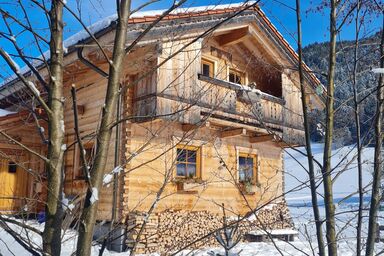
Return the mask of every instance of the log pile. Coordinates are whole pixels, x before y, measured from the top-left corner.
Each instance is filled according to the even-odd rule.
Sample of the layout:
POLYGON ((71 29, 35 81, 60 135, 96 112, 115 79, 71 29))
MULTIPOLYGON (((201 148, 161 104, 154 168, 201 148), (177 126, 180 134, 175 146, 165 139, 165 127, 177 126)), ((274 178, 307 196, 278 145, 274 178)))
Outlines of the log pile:
MULTIPOLYGON (((219 246, 214 237, 211 235, 201 239, 212 231, 222 227, 222 216, 216 215, 206 211, 193 212, 184 210, 169 210, 154 214, 149 217, 144 213, 135 212, 128 215, 128 231, 130 231, 127 242, 128 247, 132 248, 133 244, 136 242, 138 233, 145 219, 147 219, 147 223, 136 246, 136 253, 148 253, 159 252, 165 255, 177 250, 192 242, 200 240, 188 249, 193 249, 205 247, 215 247, 219 246)), ((286 202, 282 201, 262 209, 257 212, 257 218, 252 216, 241 223, 239 227, 239 233, 244 234, 252 230, 261 229, 278 229, 293 228, 293 225, 286 202)), ((237 219, 232 217, 232 220, 237 219)))
MULTIPOLYGON (((207 211, 191 212, 182 210, 178 211, 169 210, 158 214, 159 218, 159 228, 158 232, 159 236, 159 250, 163 253, 168 253, 174 251, 183 247, 189 243, 193 242, 205 236, 212 231, 222 227, 221 221, 222 221, 221 217, 210 213, 207 211)), ((207 246, 218 246, 213 236, 210 236, 195 243, 191 248, 199 248, 207 246)))
POLYGON ((148 216, 146 213, 135 212, 131 212, 128 216, 127 221, 127 228, 128 234, 126 243, 129 248, 132 248, 136 242, 136 252, 141 254, 142 253, 149 253, 157 251, 158 235, 158 217, 155 215, 148 216), (142 226, 145 220, 146 222, 144 228, 140 235, 138 240, 138 235, 142 226))
POLYGON ((272 204, 264 208, 257 211, 257 219, 253 216, 250 217, 250 221, 248 223, 248 230, 244 230, 247 231, 257 229, 285 229, 294 228, 293 222, 290 216, 289 210, 287 205, 285 201, 282 201, 275 204, 272 204))

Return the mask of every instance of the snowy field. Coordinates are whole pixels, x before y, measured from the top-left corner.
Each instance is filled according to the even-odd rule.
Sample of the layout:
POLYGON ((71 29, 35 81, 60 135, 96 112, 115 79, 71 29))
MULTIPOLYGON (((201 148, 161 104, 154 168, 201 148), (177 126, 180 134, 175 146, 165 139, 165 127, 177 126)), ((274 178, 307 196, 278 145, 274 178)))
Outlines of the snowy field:
MULTIPOLYGON (((307 172, 301 165, 307 168, 307 158, 299 152, 305 152, 304 148, 301 147, 296 150, 288 149, 285 154, 285 179, 286 185, 285 189, 287 194, 286 199, 288 202, 293 204, 310 202, 311 199, 307 172)), ((352 146, 346 146, 332 151, 332 164, 335 169, 333 172, 338 174, 338 176, 334 182, 333 190, 335 199, 340 199, 349 196, 357 196, 355 194, 358 190, 358 182, 356 153, 356 149, 352 146)), ((363 152, 363 187, 372 182, 373 162, 374 148, 365 148, 363 152)), ((314 144, 312 147, 314 157, 318 162, 322 163, 323 151, 323 144, 314 144)), ((320 180, 321 174, 315 163, 317 181, 320 180)), ((323 187, 321 183, 318 191, 321 195, 323 192, 323 187)))
MULTIPOLYGON (((307 174, 301 165, 307 166, 306 157, 297 152, 292 150, 287 150, 285 157, 285 173, 286 181, 285 188, 287 193, 286 198, 296 227, 300 233, 299 240, 289 243, 278 241, 274 243, 241 243, 234 249, 235 255, 239 254, 243 256, 254 255, 315 255, 316 247, 315 227, 313 222, 312 209, 310 206, 310 194, 309 192, 307 174)), ((351 147, 344 147, 333 151, 333 164, 338 166, 335 170, 336 173, 340 172, 334 184, 334 188, 337 215, 337 223, 339 255, 348 256, 356 255, 355 250, 356 208, 357 174, 356 161, 353 161, 357 151, 351 147), (346 196, 350 198, 347 200, 341 200, 346 196)), ((4 230, 0 229, 0 254, 5 256, 12 255, 22 256, 23 255, 29 255, 4 230)), ((363 179, 364 185, 370 184, 373 158, 373 148, 368 148, 364 150, 364 168, 365 170, 363 179)), ((75 232, 68 232, 64 237, 62 255, 71 255, 76 243, 76 236, 75 232)), ((185 252, 180 255, 210 255, 210 252, 220 253, 224 252, 218 248, 209 248, 209 249, 191 252, 185 252)), ((322 144, 314 144, 313 149, 315 158, 320 161, 322 156, 322 144)), ((41 245, 41 240, 36 236, 31 236, 31 242, 37 245, 41 245)), ((43 230, 43 225, 36 222, 30 221, 30 224, 39 229, 43 230)), ((105 251, 104 255, 127 255, 127 253, 118 253, 105 251)), ((94 245, 92 255, 98 255, 100 246, 94 245)), ((376 251, 384 250, 384 243, 378 243, 376 251)), ((365 217, 363 231, 367 231, 367 225, 368 219, 365 217)), ((319 210, 324 217, 324 207, 322 205, 319 210)), ((322 194, 322 183, 319 187, 322 194)), ((363 214, 367 215, 367 211, 363 214)))
MULTIPOLYGON (((352 146, 348 146, 333 150, 332 165, 336 167, 333 173, 334 181, 333 192, 337 215, 337 223, 340 239, 345 240, 350 240, 355 236, 358 201, 358 179, 356 153, 356 149, 352 146)), ((287 202, 290 207, 290 211, 295 223, 296 228, 299 230, 302 239, 310 237, 315 240, 315 224, 309 221, 313 219, 311 204, 311 199, 307 172, 301 165, 307 168, 307 159, 298 152, 291 150, 287 150, 285 157, 285 177, 286 185, 285 189, 287 202)), ((363 186, 368 186, 372 180, 373 162, 374 148, 366 148, 363 152, 363 186)), ((320 214, 324 217, 324 204, 321 196, 323 193, 323 184, 319 182, 321 175, 320 171, 317 167, 316 174, 319 194, 318 199, 320 207, 320 214)), ((315 144, 313 147, 314 158, 322 163, 323 144, 315 144)), ((368 194, 364 194, 364 204, 369 203, 370 198, 368 194)), ((363 225, 368 225, 368 219, 364 218, 363 225)), ((364 211, 365 217, 368 215, 368 211, 364 211)), ((362 229, 367 231, 367 226, 362 229)), ((298 149, 304 150, 302 147, 298 149)))

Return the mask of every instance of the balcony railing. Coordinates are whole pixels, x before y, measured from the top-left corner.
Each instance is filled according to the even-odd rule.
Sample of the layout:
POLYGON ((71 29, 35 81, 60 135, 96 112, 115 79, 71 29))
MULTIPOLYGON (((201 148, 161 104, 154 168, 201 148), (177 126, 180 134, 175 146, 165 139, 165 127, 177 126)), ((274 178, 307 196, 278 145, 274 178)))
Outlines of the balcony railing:
POLYGON ((281 98, 273 96, 256 89, 222 80, 201 75, 198 75, 198 80, 194 80, 168 87, 160 92, 142 95, 134 100, 135 103, 136 115, 140 117, 136 121, 143 121, 160 118, 187 124, 195 124, 200 122, 205 115, 214 120, 218 120, 226 126, 243 127, 247 129, 251 129, 256 132, 268 133, 272 130, 286 137, 288 141, 292 141, 296 144, 301 144, 302 136, 301 122, 290 117, 290 113, 287 109, 285 100, 281 98))
POLYGON ((285 100, 265 93, 259 90, 251 88, 250 87, 222 80, 201 75, 199 75, 199 80, 203 82, 211 84, 224 88, 228 89, 235 93, 236 97, 232 98, 232 102, 225 105, 232 105, 236 106, 234 110, 235 113, 242 116, 257 120, 258 122, 266 124, 272 124, 275 126, 282 126, 284 121, 283 118, 283 107, 285 104, 285 100))

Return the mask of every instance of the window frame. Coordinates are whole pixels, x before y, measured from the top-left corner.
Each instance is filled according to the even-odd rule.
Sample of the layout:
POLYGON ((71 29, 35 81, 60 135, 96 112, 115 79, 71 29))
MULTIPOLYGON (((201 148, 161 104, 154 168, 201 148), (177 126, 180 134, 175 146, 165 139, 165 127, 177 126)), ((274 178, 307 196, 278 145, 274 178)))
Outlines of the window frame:
POLYGON ((175 164, 174 177, 178 179, 191 179, 195 180, 197 179, 201 179, 201 148, 200 146, 186 145, 177 145, 175 148, 175 164), (196 160, 195 164, 196 168, 195 176, 190 178, 187 172, 186 175, 182 176, 181 176, 177 174, 177 166, 180 162, 181 163, 188 165, 188 160, 187 158, 185 162, 178 161, 177 158, 178 156, 177 151, 178 149, 183 150, 191 151, 195 151, 196 153, 196 160))
POLYGON ((228 75, 227 78, 228 82, 232 82, 230 80, 230 74, 232 73, 236 74, 234 75, 240 77, 240 83, 234 82, 231 83, 241 84, 239 85, 245 85, 246 83, 246 72, 244 72, 232 67, 229 67, 228 71, 228 75))
POLYGON ((18 166, 16 162, 12 161, 8 161, 8 173, 12 174, 16 174, 17 172, 18 166))
POLYGON ((245 181, 240 181, 240 157, 247 158, 252 158, 253 160, 253 170, 251 182, 252 185, 257 185, 259 182, 259 170, 258 165, 259 167, 258 159, 258 155, 254 153, 251 153, 239 152, 237 158, 237 180, 238 182, 243 184, 247 182, 245 181))
POLYGON ((206 57, 202 57, 201 60, 201 74, 204 75, 203 72, 203 65, 206 64, 210 67, 209 77, 214 78, 215 76, 215 61, 207 58, 206 57))

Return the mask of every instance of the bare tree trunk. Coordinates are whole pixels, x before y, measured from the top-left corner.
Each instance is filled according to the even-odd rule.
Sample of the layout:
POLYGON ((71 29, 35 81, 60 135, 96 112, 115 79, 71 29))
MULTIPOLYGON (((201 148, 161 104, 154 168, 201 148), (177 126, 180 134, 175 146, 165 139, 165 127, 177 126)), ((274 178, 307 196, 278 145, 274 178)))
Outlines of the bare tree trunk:
POLYGON ((50 80, 48 104, 51 111, 48 116, 49 139, 48 156, 49 161, 46 165, 47 173, 47 187, 48 185, 46 208, 46 221, 43 236, 43 249, 46 254, 53 255, 60 255, 61 249, 61 234, 62 212, 61 198, 63 175, 62 176, 63 158, 65 149, 64 142, 64 112, 63 89, 63 5, 61 1, 57 0, 51 1, 50 20, 50 26, 51 32, 50 45, 51 61, 49 65, 51 77, 50 80))
POLYGON ((120 76, 123 67, 122 63, 125 56, 125 46, 127 30, 128 20, 130 13, 131 0, 121 0, 117 7, 118 19, 116 30, 112 60, 110 64, 109 73, 107 92, 105 100, 105 105, 103 109, 100 129, 97 138, 97 144, 94 162, 91 173, 91 182, 94 189, 88 189, 86 197, 85 204, 80 221, 79 236, 77 244, 77 255, 90 255, 90 252, 94 226, 96 219, 98 202, 91 203, 90 199, 92 195, 92 191, 100 191, 102 185, 102 181, 107 159, 109 148, 109 144, 112 131, 111 127, 114 122, 117 101, 119 96, 120 76))
POLYGON ((315 176, 315 172, 313 160, 313 156, 311 147, 310 132, 308 121, 307 109, 306 94, 304 84, 304 79, 302 63, 302 40, 301 21, 301 17, 300 0, 296 0, 296 9, 297 25, 298 41, 299 73, 299 77, 301 93, 301 97, 303 112, 303 117, 305 134, 306 148, 308 164, 308 172, 310 181, 311 197, 312 205, 314 216, 316 228, 316 233, 318 245, 319 255, 324 256, 325 254, 325 248, 323 239, 322 226, 322 222, 320 219, 320 215, 318 205, 315 176))
MULTIPOLYGON (((378 85, 377 96, 377 105, 375 121, 375 142, 374 165, 374 169, 372 189, 371 200, 370 204, 369 217, 369 222, 367 242, 366 249, 366 255, 369 256, 373 255, 374 251, 374 244, 376 236, 377 226, 377 212, 379 207, 380 201, 382 195, 380 190, 381 186, 381 180, 383 169, 383 158, 382 153, 383 133, 382 129, 384 106, 384 81, 383 74, 380 74, 378 85)), ((384 12, 383 15, 383 23, 381 39, 380 50, 380 67, 384 69, 384 12)))
POLYGON ((326 218, 326 237, 328 245, 328 255, 331 256, 337 255, 337 246, 335 224, 335 208, 333 200, 333 194, 331 170, 332 143, 333 139, 334 115, 334 82, 335 76, 336 54, 336 37, 337 33, 336 22, 336 16, 337 0, 331 0, 330 21, 330 30, 329 59, 327 92, 326 111, 326 122, 325 141, 322 172, 324 189, 324 199, 326 218))
POLYGON ((354 106, 354 110, 356 129, 356 140, 358 168, 358 183, 359 205, 356 232, 356 255, 359 256, 361 255, 361 228, 362 224, 363 202, 363 197, 364 195, 363 190, 364 190, 362 182, 362 152, 361 133, 361 129, 359 113, 360 113, 359 108, 357 86, 357 78, 358 58, 359 36, 359 24, 360 0, 357 0, 356 12, 355 25, 355 41, 354 56, 353 79, 353 90, 354 106))

